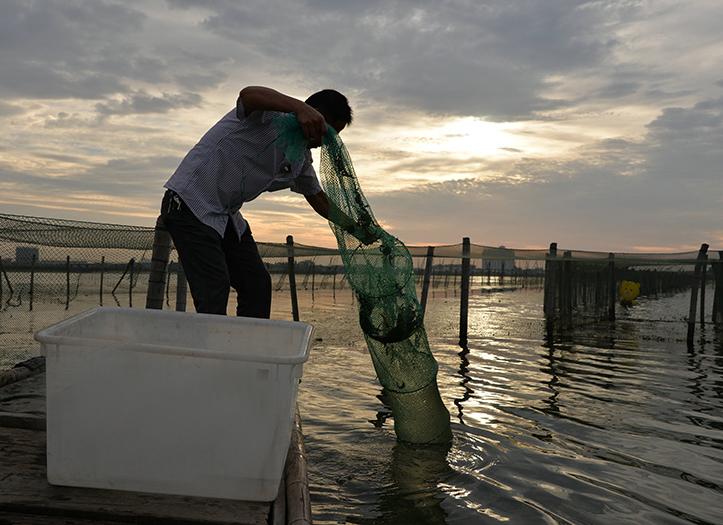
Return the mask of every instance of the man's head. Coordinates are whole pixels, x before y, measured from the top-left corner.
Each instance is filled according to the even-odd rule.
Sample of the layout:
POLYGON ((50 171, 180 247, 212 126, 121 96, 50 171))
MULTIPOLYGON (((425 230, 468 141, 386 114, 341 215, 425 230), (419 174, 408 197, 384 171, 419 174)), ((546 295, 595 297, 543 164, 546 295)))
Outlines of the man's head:
POLYGON ((310 96, 305 103, 319 111, 324 117, 328 125, 330 125, 338 132, 352 122, 353 118, 353 112, 346 97, 337 91, 329 89, 325 89, 310 96))

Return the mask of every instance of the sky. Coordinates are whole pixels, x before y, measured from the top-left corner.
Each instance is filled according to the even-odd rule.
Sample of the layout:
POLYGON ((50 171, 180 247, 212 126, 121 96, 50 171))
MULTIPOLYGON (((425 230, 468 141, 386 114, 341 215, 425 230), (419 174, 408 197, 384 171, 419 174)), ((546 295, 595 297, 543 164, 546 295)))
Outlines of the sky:
MULTIPOLYGON (((698 249, 703 242, 723 251, 723 4, 718 0, 137 0, 1 0, 0 5, 0 209, 2 213, 143 226, 154 226, 166 182, 191 147, 231 108, 245 85, 264 85, 301 99, 320 89, 333 88, 346 94, 354 110, 354 123, 340 134, 352 158, 360 184, 381 226, 408 245, 457 244, 466 236, 475 244, 524 249, 545 248, 555 241, 560 249, 626 252, 678 252, 698 249)), ((283 191, 264 194, 241 209, 259 241, 284 242, 288 234, 303 245, 336 246, 326 221, 315 214, 301 196, 283 191)))

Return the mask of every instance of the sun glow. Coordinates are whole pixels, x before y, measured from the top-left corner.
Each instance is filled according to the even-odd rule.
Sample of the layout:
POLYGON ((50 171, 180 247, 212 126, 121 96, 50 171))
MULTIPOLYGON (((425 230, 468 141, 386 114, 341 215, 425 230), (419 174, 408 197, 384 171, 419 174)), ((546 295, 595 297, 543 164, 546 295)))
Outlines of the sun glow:
POLYGON ((521 141, 514 135, 508 133, 509 123, 494 123, 472 117, 449 120, 433 131, 437 139, 432 141, 424 149, 431 153, 441 153, 441 152, 479 156, 487 156, 514 153, 520 151, 521 141))

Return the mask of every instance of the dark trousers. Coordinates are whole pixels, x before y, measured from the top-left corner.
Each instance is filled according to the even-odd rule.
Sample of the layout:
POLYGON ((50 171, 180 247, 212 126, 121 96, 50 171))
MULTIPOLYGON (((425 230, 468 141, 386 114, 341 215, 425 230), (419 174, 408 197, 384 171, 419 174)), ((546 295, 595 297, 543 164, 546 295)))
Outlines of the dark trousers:
POLYGON ((224 236, 220 236, 217 231, 199 221, 174 192, 168 190, 164 196, 161 208, 162 221, 171 236, 183 267, 197 312, 226 315, 230 286, 238 293, 237 316, 270 318, 272 285, 270 276, 260 256, 249 226, 240 240, 229 217, 224 236))

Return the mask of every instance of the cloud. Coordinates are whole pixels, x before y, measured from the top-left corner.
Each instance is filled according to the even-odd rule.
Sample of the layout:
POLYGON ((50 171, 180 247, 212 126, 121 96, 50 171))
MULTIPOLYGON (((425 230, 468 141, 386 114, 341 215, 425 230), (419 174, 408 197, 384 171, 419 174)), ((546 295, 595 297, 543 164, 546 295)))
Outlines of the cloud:
POLYGON ((149 114, 153 113, 164 114, 176 109, 195 107, 200 107, 202 100, 201 96, 195 93, 189 93, 171 94, 165 93, 159 97, 140 91, 120 101, 112 101, 96 104, 95 108, 98 114, 101 119, 114 115, 130 115, 149 114))
POLYGON ((371 192, 368 197, 377 214, 407 234, 407 241, 413 244, 432 243, 467 236, 473 231, 485 236, 475 242, 490 245, 526 246, 530 238, 538 239, 538 247, 554 241, 581 249, 635 250, 635 246, 690 246, 723 238, 718 223, 718 211, 723 200, 723 179, 720 175, 723 155, 720 145, 723 141, 722 99, 710 99, 686 108, 666 108, 648 126, 648 133, 639 140, 605 139, 579 148, 568 158, 525 158, 493 178, 473 177, 423 184, 390 192, 371 192))
MULTIPOLYGON (((405 241, 449 243, 476 230, 482 244, 517 246, 570 241, 576 248, 682 244, 702 231, 714 232, 723 191, 720 174, 723 115, 722 48, 718 45, 721 8, 713 2, 621 0, 508 0, 418 0, 166 0, 159 2, 100 0, 5 0, 0 18, 0 151, 0 186, 4 208, 52 209, 64 214, 99 214, 103 217, 154 217, 164 182, 196 140, 231 107, 241 87, 251 84, 269 85, 298 98, 320 88, 333 87, 345 92, 354 106, 357 121, 344 135, 377 216, 405 241), (496 125, 483 132, 440 132, 455 116, 496 125), (495 141, 496 129, 507 136, 495 141)), ((260 198, 247 211, 290 228, 316 224, 303 203, 260 198)))
POLYGON ((13 104, 9 104, 2 101, 0 101, 0 118, 5 117, 13 116, 22 114, 26 112, 26 109, 22 107, 13 104))
POLYGON ((0 92, 4 97, 41 98, 55 99, 68 97, 83 98, 96 98, 125 89, 121 77, 129 73, 128 69, 135 69, 135 75, 142 71, 147 74, 158 69, 158 64, 146 64, 139 55, 139 47, 129 44, 125 39, 132 34, 137 34, 142 30, 145 14, 116 4, 90 1, 45 2, 9 0, 3 4, 3 15, 0 22, 0 68, 3 72, 0 88, 0 92), (116 71, 126 64, 126 71, 120 74, 116 71), (136 64, 129 68, 127 64, 136 64))
MULTIPOLYGON (((207 6, 212 12, 202 23, 203 28, 246 48, 253 48, 250 59, 262 54, 284 73, 306 78, 309 74, 320 82, 365 95, 387 105, 410 106, 445 115, 477 115, 499 120, 529 118, 536 112, 564 106, 568 102, 543 96, 549 77, 578 69, 592 70, 609 56, 617 42, 614 25, 601 23, 612 15, 619 21, 636 14, 637 9, 629 2, 578 3, 556 0, 546 2, 524 1, 503 3, 472 0, 452 2, 414 2, 401 0, 386 2, 285 2, 281 0, 269 0, 262 3, 220 1, 207 6), (292 31, 267 31, 269 27, 294 27, 292 31)), ((186 1, 173 3, 179 7, 197 5, 186 1)))

